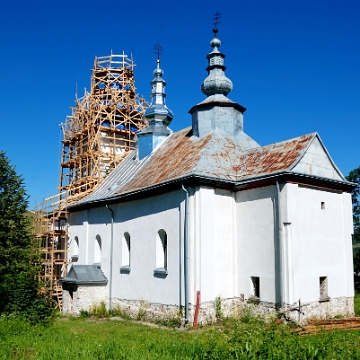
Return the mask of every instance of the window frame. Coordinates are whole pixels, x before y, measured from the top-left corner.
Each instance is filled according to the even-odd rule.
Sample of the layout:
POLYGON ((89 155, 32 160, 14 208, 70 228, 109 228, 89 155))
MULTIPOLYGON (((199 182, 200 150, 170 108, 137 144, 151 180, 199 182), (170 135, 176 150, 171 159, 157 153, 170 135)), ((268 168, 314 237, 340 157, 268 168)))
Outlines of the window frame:
POLYGON ((94 240, 94 247, 93 252, 94 250, 93 257, 93 264, 99 266, 101 269, 102 251, 102 239, 100 235, 98 234, 97 234, 94 240), (96 261, 99 256, 99 262, 96 261))
POLYGON ((74 240, 73 249, 73 253, 71 257, 71 262, 77 262, 79 258, 80 247, 79 246, 79 240, 78 236, 75 236, 73 240, 74 240), (75 251, 76 249, 77 251, 77 252, 75 251))
POLYGON ((131 237, 129 233, 130 232, 124 232, 122 239, 121 245, 122 249, 121 254, 121 262, 122 266, 120 268, 120 272, 123 273, 130 273, 131 269, 130 265, 131 263, 131 237))
POLYGON ((325 302, 330 300, 330 298, 328 294, 328 277, 326 276, 320 276, 319 279, 319 291, 320 295, 319 300, 321 302, 325 302))
POLYGON ((255 303, 259 303, 260 301, 260 294, 261 296, 260 287, 260 277, 256 276, 251 276, 250 279, 250 290, 251 294, 248 300, 250 302, 255 303))
POLYGON ((154 271, 155 276, 156 275, 168 275, 168 237, 166 232, 164 229, 160 229, 157 233, 156 238, 156 249, 155 247, 156 255, 156 267, 154 271))

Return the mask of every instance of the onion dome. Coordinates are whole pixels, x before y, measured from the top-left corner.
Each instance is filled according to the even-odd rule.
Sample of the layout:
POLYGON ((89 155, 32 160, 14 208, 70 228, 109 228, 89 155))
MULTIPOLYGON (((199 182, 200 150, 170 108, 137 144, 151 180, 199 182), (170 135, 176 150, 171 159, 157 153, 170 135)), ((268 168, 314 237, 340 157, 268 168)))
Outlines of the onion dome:
POLYGON ((208 76, 204 81, 201 86, 201 90, 204 94, 208 96, 217 95, 221 95, 225 96, 232 90, 233 86, 232 81, 228 78, 226 76, 224 72, 226 68, 224 65, 224 61, 225 55, 220 52, 219 48, 221 45, 221 41, 217 37, 218 28, 213 28, 214 38, 210 42, 210 44, 213 49, 213 51, 207 55, 208 62, 208 66, 206 70, 208 71, 208 76))

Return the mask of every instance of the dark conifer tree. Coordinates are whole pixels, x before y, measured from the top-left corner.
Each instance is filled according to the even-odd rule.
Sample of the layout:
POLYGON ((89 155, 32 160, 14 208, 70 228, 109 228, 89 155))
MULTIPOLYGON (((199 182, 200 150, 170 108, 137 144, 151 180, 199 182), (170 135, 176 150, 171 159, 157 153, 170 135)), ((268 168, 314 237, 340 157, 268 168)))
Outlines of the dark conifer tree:
MULTIPOLYGON (((348 176, 347 175, 347 180, 359 184, 352 192, 353 215, 354 229, 353 244, 360 244, 360 166, 350 172, 348 176)), ((360 248, 354 248, 353 251, 354 268, 355 278, 354 276, 355 284, 355 289, 360 291, 360 248)))
POLYGON ((29 265, 32 241, 31 237, 29 233, 28 221, 25 215, 28 203, 26 194, 22 178, 16 174, 15 168, 11 165, 4 152, 0 152, 0 283, 3 283, 5 276, 9 274, 15 274, 28 269, 29 265))
POLYGON ((52 312, 48 306, 49 302, 45 297, 38 294, 38 288, 37 273, 39 269, 36 265, 40 263, 39 253, 32 237, 27 217, 25 215, 28 204, 28 197, 25 190, 22 177, 17 174, 14 167, 10 163, 4 152, 0 151, 0 313, 14 313, 23 315, 34 322, 46 320, 52 312))

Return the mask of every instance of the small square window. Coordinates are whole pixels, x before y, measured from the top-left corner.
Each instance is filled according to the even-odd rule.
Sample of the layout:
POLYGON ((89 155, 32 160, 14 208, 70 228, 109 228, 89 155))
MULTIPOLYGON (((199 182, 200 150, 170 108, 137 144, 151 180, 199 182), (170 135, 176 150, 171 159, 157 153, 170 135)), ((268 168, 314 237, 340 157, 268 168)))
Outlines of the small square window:
POLYGON ((321 208, 322 210, 325 209, 325 202, 321 202, 321 208))

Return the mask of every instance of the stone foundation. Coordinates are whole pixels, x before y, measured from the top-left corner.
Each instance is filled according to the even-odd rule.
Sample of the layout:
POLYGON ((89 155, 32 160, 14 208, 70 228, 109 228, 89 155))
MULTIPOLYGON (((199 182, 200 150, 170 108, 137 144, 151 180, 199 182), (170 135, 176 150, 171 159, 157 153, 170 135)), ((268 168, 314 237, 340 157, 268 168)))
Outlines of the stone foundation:
POLYGON ((106 286, 92 286, 85 285, 63 284, 63 300, 62 313, 72 315, 79 315, 81 310, 90 310, 93 305, 98 305, 107 299, 106 292, 106 286))
MULTIPOLYGON (((273 304, 260 302, 259 304, 248 303, 241 300, 240 298, 226 299, 217 298, 215 301, 201 303, 199 311, 197 324, 202 325, 216 323, 219 319, 229 317, 248 317, 253 316, 262 318, 269 323, 277 318, 277 312, 273 304)), ((184 308, 176 305, 167 305, 156 303, 151 303, 144 301, 133 300, 113 299, 112 304, 113 308, 117 309, 125 315, 138 320, 160 321, 158 320, 168 321, 173 319, 184 325, 185 323, 184 312, 184 308)), ((195 313, 195 305, 189 304, 189 325, 193 324, 195 313)))
MULTIPOLYGON (((215 323, 222 318, 232 317, 242 319, 253 317, 258 317, 267 322, 271 322, 280 316, 289 321, 293 321, 301 325, 307 324, 310 320, 319 319, 329 319, 337 317, 348 317, 354 315, 354 301, 353 297, 345 297, 330 299, 327 301, 317 301, 309 303, 300 303, 300 312, 298 303, 283 306, 281 309, 276 309, 275 303, 270 303, 251 300, 243 300, 239 298, 223 299, 219 297, 213 301, 201 303, 198 316, 198 324, 202 325, 215 323)), ((184 325, 185 321, 184 316, 184 308, 177 305, 167 305, 156 303, 152 303, 142 300, 129 300, 112 298, 112 307, 124 316, 128 316, 136 320, 163 321, 175 321, 184 325)), ((78 315, 81 310, 89 310, 93 305, 97 305, 102 301, 106 301, 105 287, 83 286, 79 286, 77 291, 73 291, 73 296, 71 299, 69 291, 64 289, 63 294, 63 313, 78 315)), ((195 305, 189 304, 189 324, 193 324, 195 312, 195 305)))
POLYGON ((128 300, 113 298, 112 301, 112 308, 120 311, 125 315, 138 320, 147 320, 154 321, 163 320, 178 319, 182 324, 184 321, 183 308, 176 305, 168 305, 156 303, 150 303, 146 301, 142 300, 128 300))
POLYGON ((339 317, 349 317, 354 316, 354 297, 341 297, 339 298, 330 298, 325 301, 319 301, 308 303, 300 303, 301 307, 300 312, 298 311, 299 305, 298 303, 291 305, 284 306, 281 310, 286 318, 295 322, 301 325, 305 325, 311 320, 318 320, 329 319, 339 317), (296 308, 297 309, 290 310, 288 309, 296 308))
MULTIPOLYGON (((216 301, 202 302, 200 308, 198 318, 198 324, 211 324, 217 322, 219 319, 231 317, 237 318, 254 317, 259 317, 267 322, 271 322, 277 318, 277 312, 274 304, 260 301, 256 302, 250 301, 245 301, 240 298, 223 299, 219 297, 214 300, 216 301)), ((195 305, 191 305, 189 308, 189 312, 192 316, 192 322, 195 314, 195 305)))

